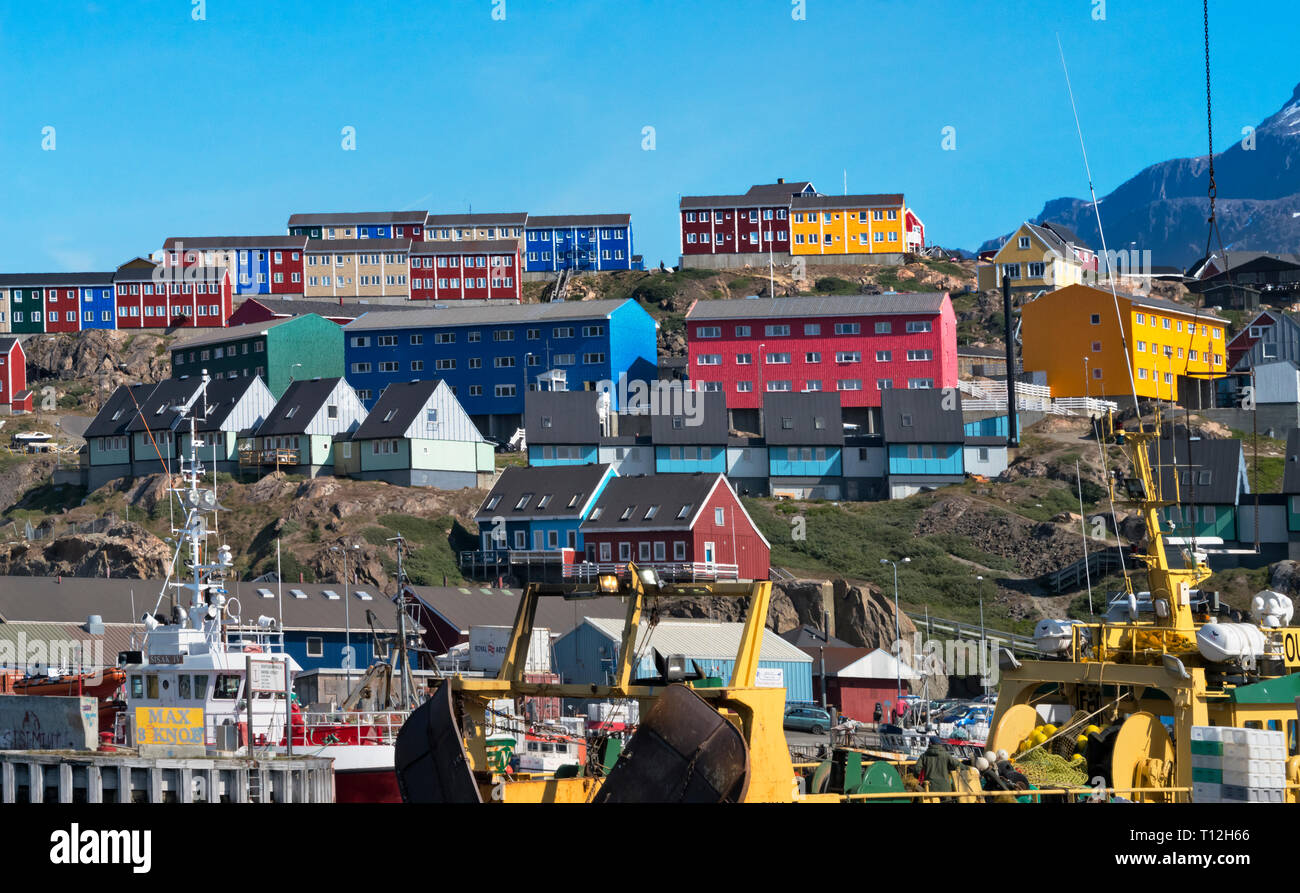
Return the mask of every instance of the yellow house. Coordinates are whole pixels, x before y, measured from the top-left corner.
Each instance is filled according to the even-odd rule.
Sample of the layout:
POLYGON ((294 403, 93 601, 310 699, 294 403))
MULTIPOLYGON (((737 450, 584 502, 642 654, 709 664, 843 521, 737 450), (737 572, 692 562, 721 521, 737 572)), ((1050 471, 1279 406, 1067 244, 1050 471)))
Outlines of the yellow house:
POLYGON ((1090 247, 1068 228, 1053 223, 1033 224, 1026 221, 1002 246, 989 263, 977 266, 977 283, 980 290, 1000 289, 1003 275, 1009 276, 1012 292, 1049 290, 1084 282, 1090 277, 1095 281, 1097 257, 1090 247))
POLYGON ((408 263, 411 241, 403 239, 368 239, 334 240, 310 239, 305 250, 305 275, 304 298, 409 296, 408 263))
POLYGON ((840 196, 811 194, 792 196, 790 212, 791 255, 808 255, 868 254, 914 252, 924 247, 924 226, 916 215, 906 207, 903 194, 857 195, 840 196))
POLYGON ((0 288, 0 334, 5 334, 11 332, 9 315, 10 305, 9 292, 9 288, 0 288))
POLYGON ((1026 303, 1021 310, 1023 368, 1028 372, 1043 372, 1054 397, 1125 397, 1135 392, 1139 398, 1178 400, 1180 375, 1225 374, 1227 321, 1202 310, 1163 299, 1120 293, 1118 320, 1114 298, 1109 290, 1077 284, 1046 293, 1026 303))

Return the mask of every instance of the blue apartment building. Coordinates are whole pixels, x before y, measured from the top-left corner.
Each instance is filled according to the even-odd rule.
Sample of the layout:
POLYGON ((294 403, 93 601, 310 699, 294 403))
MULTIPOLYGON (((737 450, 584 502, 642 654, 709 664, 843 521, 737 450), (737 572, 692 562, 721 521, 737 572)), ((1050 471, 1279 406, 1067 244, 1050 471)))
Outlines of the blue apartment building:
POLYGON ((371 311, 345 326, 345 377, 369 410, 389 383, 436 378, 444 380, 484 435, 507 438, 522 424, 526 392, 595 390, 603 382, 612 382, 611 409, 619 409, 619 380, 653 382, 657 379, 657 324, 635 299, 498 306, 460 306, 425 310, 371 311))
POLYGON ((630 214, 595 214, 591 215, 529 216, 525 228, 524 252, 525 272, 554 272, 567 269, 600 271, 632 269, 633 244, 630 214))

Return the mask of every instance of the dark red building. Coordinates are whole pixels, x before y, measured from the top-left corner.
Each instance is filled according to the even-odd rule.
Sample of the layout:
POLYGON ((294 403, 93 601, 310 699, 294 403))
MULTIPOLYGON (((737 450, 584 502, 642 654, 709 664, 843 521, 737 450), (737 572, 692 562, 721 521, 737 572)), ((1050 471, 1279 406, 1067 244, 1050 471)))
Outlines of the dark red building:
POLYGON ((517 301, 521 300, 522 290, 519 244, 515 239, 475 241, 416 241, 411 243, 409 278, 411 300, 477 300, 499 299, 517 301))
POLYGON ((755 580, 767 579, 770 571, 770 547, 722 473, 663 473, 647 476, 616 477, 610 480, 581 527, 587 561, 624 566, 629 561, 658 568, 663 576, 755 580))
POLYGON ((282 236, 171 237, 164 242, 162 261, 168 267, 186 267, 201 266, 226 268, 231 274, 233 291, 237 295, 264 294, 303 294, 307 236, 282 236))
POLYGON ((114 277, 117 329, 186 327, 191 328, 225 327, 233 311, 232 283, 228 271, 218 267, 166 267, 143 258, 136 258, 119 267, 114 277))
POLYGON ((786 183, 783 178, 772 184, 753 185, 744 195, 685 196, 679 202, 681 233, 681 254, 686 255, 765 253, 789 253, 791 244, 789 212, 793 195, 816 194, 811 182, 801 181, 786 183))
POLYGON ((31 411, 30 394, 27 390, 25 353, 20 341, 14 337, 0 337, 0 411, 31 411))

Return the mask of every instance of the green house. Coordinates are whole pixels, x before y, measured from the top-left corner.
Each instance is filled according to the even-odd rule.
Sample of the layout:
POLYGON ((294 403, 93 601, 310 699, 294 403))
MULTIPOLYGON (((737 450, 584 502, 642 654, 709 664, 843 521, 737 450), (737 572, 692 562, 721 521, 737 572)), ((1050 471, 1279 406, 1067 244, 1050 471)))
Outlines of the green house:
POLYGON ((369 480, 381 480, 405 486, 428 486, 446 489, 472 488, 490 485, 495 470, 493 446, 485 440, 445 381, 431 380, 392 383, 387 386, 360 427, 353 434, 334 437, 334 473, 369 480))
POLYGON ((44 332, 44 289, 40 287, 12 287, 9 294, 10 314, 10 331, 16 334, 44 332))
POLYGON ((366 417, 366 410, 354 391, 342 377, 293 381, 263 422, 249 435, 240 439, 240 472, 261 474, 279 470, 311 476, 333 472, 333 444, 335 435, 346 435, 356 430, 366 417))
POLYGON ((172 378, 185 376, 198 377, 206 370, 213 379, 225 379, 261 377, 278 401, 293 380, 342 377, 344 367, 344 335, 340 326, 314 313, 212 331, 187 340, 172 347, 172 378))
POLYGON ((1164 500, 1177 503, 1160 510, 1167 527, 1174 537, 1220 538, 1226 543, 1235 542, 1239 538, 1238 511, 1241 496, 1250 493, 1249 478, 1240 440, 1177 437, 1173 440, 1163 439, 1152 443, 1148 448, 1151 465, 1159 470, 1160 495, 1164 500))

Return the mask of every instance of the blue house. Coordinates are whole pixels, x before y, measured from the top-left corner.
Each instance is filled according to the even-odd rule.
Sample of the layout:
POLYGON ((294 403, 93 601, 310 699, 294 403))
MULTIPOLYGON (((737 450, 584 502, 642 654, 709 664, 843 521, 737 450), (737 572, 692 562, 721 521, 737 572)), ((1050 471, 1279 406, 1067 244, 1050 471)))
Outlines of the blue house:
POLYGON ((528 465, 535 466, 596 464, 599 460, 599 449, 602 438, 600 411, 601 395, 593 391, 537 391, 526 394, 524 425, 528 448, 528 465))
POLYGON ((200 263, 206 266, 225 267, 231 274, 233 295, 303 294, 303 257, 308 240, 306 236, 265 236, 171 237, 165 241, 162 254, 170 266, 189 266, 200 263))
POLYGON ((652 414, 650 420, 651 438, 654 445, 656 473, 726 473, 729 426, 725 392, 684 391, 681 406, 669 401, 652 414))
POLYGON ((629 214, 596 214, 591 215, 529 216, 525 228, 524 256, 526 272, 553 272, 566 269, 603 271, 632 269, 633 240, 629 214))
MULTIPOLYGON (((654 625, 641 623, 638 630, 632 674, 634 679, 658 676, 655 662, 673 654, 684 655, 689 669, 693 664, 708 676, 730 679, 745 624, 673 618, 664 618, 654 625)), ((565 684, 610 684, 618 664, 625 619, 586 616, 580 624, 554 643, 554 668, 565 684)), ((765 629, 760 647, 757 680, 758 687, 785 687, 787 702, 812 700, 812 656, 781 638, 774 630, 765 629)))
POLYGON ((569 465, 545 467, 506 467, 475 517, 479 530, 481 548, 485 553, 507 551, 557 552, 571 549, 578 559, 583 554, 584 546, 580 527, 615 473, 610 465, 569 465))
POLYGON ((618 410, 619 380, 653 382, 657 379, 657 324, 636 300, 513 305, 460 306, 428 310, 378 311, 367 312, 345 327, 345 376, 369 410, 388 383, 436 378, 446 381, 463 407, 486 436, 510 437, 523 421, 525 392, 557 390, 597 390, 601 382, 611 383, 611 408, 618 410))
POLYGON ((882 415, 887 457, 888 486, 891 499, 903 498, 916 493, 965 480, 963 452, 966 440, 959 391, 934 389, 892 390, 882 392, 882 415))
POLYGON ((80 324, 81 330, 100 329, 116 329, 115 312, 116 304, 112 272, 96 274, 87 274, 87 279, 80 289, 80 324))
POLYGON ((841 499, 842 495, 844 432, 839 394, 835 392, 786 392, 764 394, 763 416, 769 464, 769 485, 773 495, 784 495, 800 499, 841 499))
POLYGON ((995 415, 966 421, 963 428, 965 436, 964 453, 964 473, 993 477, 1000 475, 1009 465, 1008 430, 1008 415, 995 415))
POLYGON ((288 234, 296 236, 307 236, 312 239, 411 239, 417 241, 424 240, 424 226, 428 213, 424 210, 380 212, 306 213, 290 215, 287 226, 288 234))

